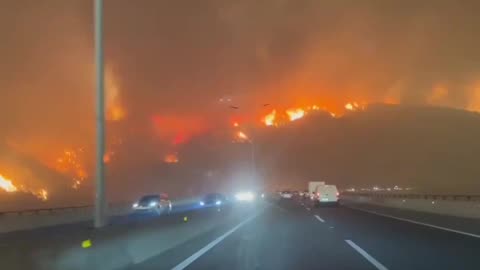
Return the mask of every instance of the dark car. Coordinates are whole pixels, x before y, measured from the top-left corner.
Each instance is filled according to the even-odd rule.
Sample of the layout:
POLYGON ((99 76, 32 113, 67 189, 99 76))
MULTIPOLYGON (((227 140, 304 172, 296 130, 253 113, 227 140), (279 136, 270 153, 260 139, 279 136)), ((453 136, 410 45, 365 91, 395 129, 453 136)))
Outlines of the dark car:
POLYGON ((210 207, 214 206, 218 207, 222 206, 227 203, 226 197, 223 195, 219 193, 212 193, 204 196, 204 197, 199 203, 200 206, 205 207, 210 207))
POLYGON ((146 212, 156 214, 158 215, 171 212, 172 206, 170 199, 169 201, 168 195, 163 193, 159 195, 155 194, 143 196, 138 202, 134 203, 132 207, 134 212, 146 212))

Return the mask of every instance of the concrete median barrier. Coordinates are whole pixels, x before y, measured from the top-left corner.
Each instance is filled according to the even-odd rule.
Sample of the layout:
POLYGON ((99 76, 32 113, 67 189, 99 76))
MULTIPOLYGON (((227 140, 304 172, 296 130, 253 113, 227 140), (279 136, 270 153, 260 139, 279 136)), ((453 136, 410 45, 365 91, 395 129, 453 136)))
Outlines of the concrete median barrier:
POLYGON ((59 269, 100 269, 104 270, 123 269, 142 262, 202 234, 227 224, 235 224, 248 216, 252 216, 252 209, 247 209, 243 207, 234 207, 228 210, 219 211, 212 209, 189 212, 167 216, 148 222, 125 226, 118 226, 94 231, 89 235, 85 232, 83 238, 88 238, 91 245, 87 248, 82 245, 81 237, 77 236, 44 250, 35 253, 32 267, 36 269, 54 270, 59 269))
MULTIPOLYGON (((76 223, 91 220, 93 215, 93 206, 80 206, 78 207, 42 209, 38 209, 14 212, 10 212, 0 213, 0 233, 2 233, 46 227, 64 224, 76 223)), ((109 207, 109 215, 113 216, 126 214, 131 210, 129 204, 121 203, 123 204, 114 204, 109 207)))

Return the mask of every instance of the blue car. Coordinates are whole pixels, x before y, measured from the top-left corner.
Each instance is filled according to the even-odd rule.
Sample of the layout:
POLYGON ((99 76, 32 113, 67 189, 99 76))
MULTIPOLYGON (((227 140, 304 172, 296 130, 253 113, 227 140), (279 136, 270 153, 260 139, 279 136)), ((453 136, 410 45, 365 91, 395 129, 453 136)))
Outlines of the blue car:
POLYGON ((212 194, 207 194, 199 203, 200 206, 203 207, 220 207, 227 203, 226 197, 223 195, 219 193, 210 193, 212 194))

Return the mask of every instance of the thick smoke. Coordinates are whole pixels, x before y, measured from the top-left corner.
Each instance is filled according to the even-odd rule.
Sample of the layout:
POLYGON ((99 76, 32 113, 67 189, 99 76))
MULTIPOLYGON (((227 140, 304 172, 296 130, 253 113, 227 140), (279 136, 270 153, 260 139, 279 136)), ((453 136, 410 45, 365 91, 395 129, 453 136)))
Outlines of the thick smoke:
MULTIPOLYGON (((232 102, 244 108, 252 108, 263 103, 287 106, 319 102, 338 109, 349 100, 439 105, 472 110, 480 110, 480 51, 480 18, 476 12, 480 7, 478 1, 438 1, 412 4, 401 1, 381 1, 257 0, 235 1, 210 0, 206 1, 105 0, 105 47, 108 72, 116 83, 107 90, 115 89, 115 106, 122 106, 122 119, 109 130, 109 138, 139 138, 163 151, 168 151, 171 143, 179 133, 195 133, 180 136, 187 137, 210 130, 231 116, 226 105, 218 102, 221 97, 232 97, 232 102), (167 124, 185 118, 185 125, 194 128, 174 128, 155 124, 158 119, 167 124)), ((0 17, 0 143, 37 159, 52 160, 65 148, 85 147, 90 156, 94 145, 93 12, 92 1, 78 0, 61 1, 1 0, 0 17)))
MULTIPOLYGON (((105 29, 107 62, 117 79, 122 99, 131 117, 142 119, 156 113, 196 113, 210 111, 219 97, 228 94, 248 103, 255 99, 268 100, 273 103, 292 103, 320 99, 339 104, 351 98, 373 101, 395 100, 399 102, 437 102, 443 105, 471 108, 469 98, 478 78, 480 55, 477 49, 480 45, 476 1, 438 1, 434 3, 410 5, 393 1, 307 1, 287 0, 225 2, 221 1, 190 2, 145 0, 134 2, 126 0, 106 0, 105 5, 105 29), (431 99, 434 90, 439 84, 447 90, 441 99, 431 99)), ((2 132, 35 133, 43 129, 49 135, 71 130, 73 137, 85 137, 87 131, 93 117, 93 33, 91 1, 53 1, 3 0, 0 14, 2 29, 0 79, 2 110, 2 132)))

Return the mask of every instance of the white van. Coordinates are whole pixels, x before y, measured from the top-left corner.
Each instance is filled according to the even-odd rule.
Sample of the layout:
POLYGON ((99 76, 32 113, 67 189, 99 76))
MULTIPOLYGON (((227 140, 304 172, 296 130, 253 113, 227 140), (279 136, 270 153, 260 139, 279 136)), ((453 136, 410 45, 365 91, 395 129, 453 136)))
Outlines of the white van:
POLYGON ((338 203, 339 193, 336 186, 334 185, 319 185, 316 187, 315 194, 315 205, 317 206, 321 204, 330 204, 337 205, 338 203))
POLYGON ((312 181, 308 183, 308 194, 305 195, 305 197, 310 198, 310 200, 314 201, 316 197, 315 194, 316 191, 318 186, 324 186, 325 184, 325 182, 321 181, 312 181))

